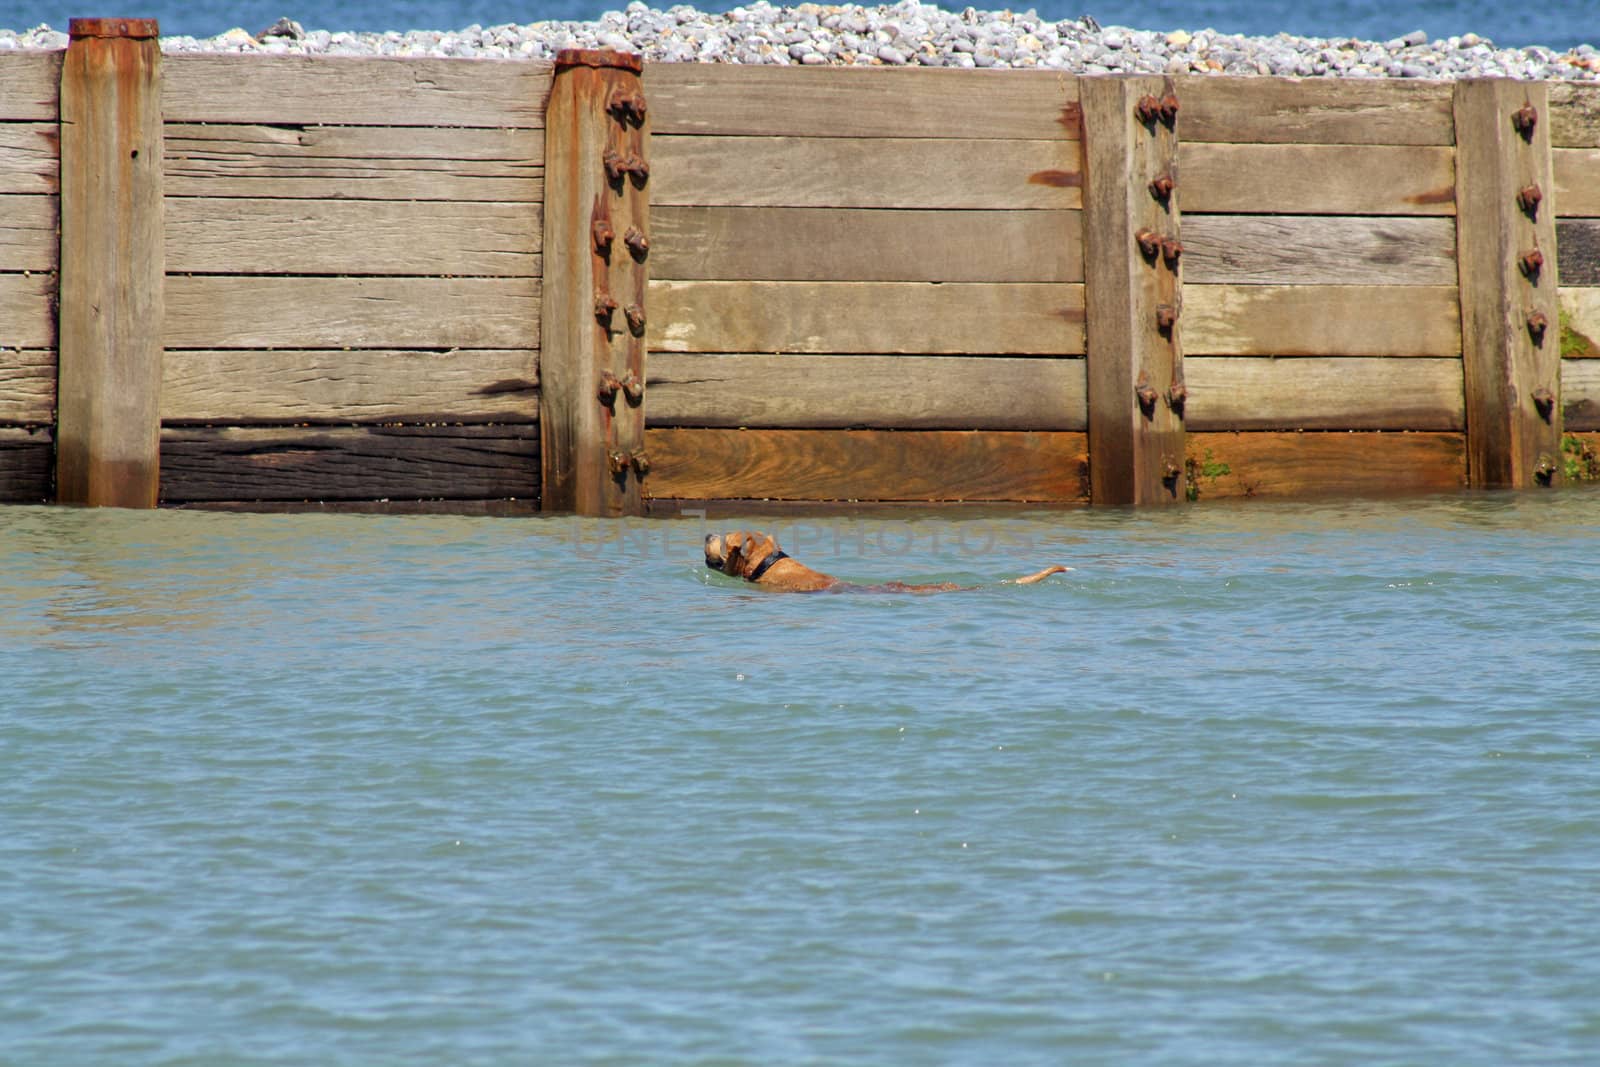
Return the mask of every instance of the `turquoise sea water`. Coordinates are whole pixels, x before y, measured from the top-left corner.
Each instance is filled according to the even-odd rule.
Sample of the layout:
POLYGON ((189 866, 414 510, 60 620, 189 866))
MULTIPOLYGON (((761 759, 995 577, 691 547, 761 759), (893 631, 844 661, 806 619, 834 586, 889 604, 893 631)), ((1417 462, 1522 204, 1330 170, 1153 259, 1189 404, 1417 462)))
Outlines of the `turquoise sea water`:
POLYGON ((571 520, 0 509, 0 1062, 7 1064, 1117 1064, 1594 1063, 1600 1037, 1600 494, 1573 492, 1318 505, 1202 506, 1168 513, 1040 512, 764 521, 807 563, 856 580, 959 579, 977 589, 935 596, 769 594, 705 570, 698 558, 702 519, 616 524, 571 520), (997 582, 1053 561, 1078 568, 1033 587, 997 582))

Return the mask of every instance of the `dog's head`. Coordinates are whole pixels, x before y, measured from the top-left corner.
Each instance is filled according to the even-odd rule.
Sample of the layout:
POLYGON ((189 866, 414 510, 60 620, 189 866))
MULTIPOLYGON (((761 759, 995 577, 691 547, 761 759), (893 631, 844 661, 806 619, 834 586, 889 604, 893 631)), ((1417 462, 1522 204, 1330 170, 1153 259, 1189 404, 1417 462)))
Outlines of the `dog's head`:
POLYGON ((774 537, 760 532, 736 531, 722 534, 707 534, 704 544, 706 566, 731 576, 749 579, 769 556, 780 551, 774 537))

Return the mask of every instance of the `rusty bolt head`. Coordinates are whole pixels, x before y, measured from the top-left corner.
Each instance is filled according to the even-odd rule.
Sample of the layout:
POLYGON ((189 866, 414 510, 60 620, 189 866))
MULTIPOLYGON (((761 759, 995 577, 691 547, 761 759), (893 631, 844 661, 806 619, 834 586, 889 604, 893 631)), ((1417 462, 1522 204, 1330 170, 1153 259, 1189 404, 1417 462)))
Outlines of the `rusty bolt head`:
POLYGON ((1526 277, 1536 282, 1544 263, 1544 258, 1541 251, 1536 248, 1525 252, 1519 257, 1519 268, 1526 277))
POLYGON ((1542 192, 1538 184, 1531 184, 1520 189, 1516 195, 1516 202, 1521 210, 1533 218, 1537 217, 1538 208, 1542 200, 1542 192))
POLYGON ((1549 486, 1553 484, 1556 471, 1556 466, 1547 454, 1541 454, 1534 468, 1534 479, 1540 486, 1549 486))
POLYGON ((650 469, 650 461, 648 456, 644 451, 634 452, 631 458, 632 465, 636 473, 639 477, 643 477, 649 473, 650 469))
POLYGON ((596 296, 594 303, 594 315, 601 325, 609 327, 612 315, 618 306, 617 301, 607 293, 603 292, 596 296))
POLYGON ((1163 174, 1150 182, 1148 186, 1149 191, 1153 198, 1159 202, 1165 204, 1169 201, 1176 184, 1170 174, 1163 174))
POLYGON ((1147 229, 1141 229, 1134 235, 1142 254, 1146 259, 1154 260, 1161 248, 1162 241, 1159 235, 1147 229))
POLYGON ((1156 309, 1156 321, 1158 329, 1163 335, 1170 334, 1176 324, 1178 317, 1177 309, 1173 306, 1168 304, 1159 304, 1156 309))
POLYGON ((620 384, 622 390, 630 404, 637 405, 642 401, 644 393, 644 383, 634 372, 629 371, 620 384))
POLYGON ((1529 333, 1535 345, 1542 346, 1546 332, 1549 326, 1549 320, 1543 312, 1533 311, 1527 315, 1526 322, 1529 333))
POLYGON ((628 169, 623 157, 615 149, 609 148, 604 152, 602 159, 606 176, 609 182, 615 183, 621 180, 622 176, 628 169))
POLYGON ((1523 107, 1512 113, 1511 120, 1514 129, 1527 141, 1531 142, 1538 120, 1538 111, 1529 103, 1525 103, 1523 107))
POLYGON ((1185 383, 1178 381, 1173 384, 1167 393, 1167 400, 1170 408, 1182 418, 1188 395, 1185 383))
POLYGON ((1174 124, 1180 105, 1175 93, 1169 92, 1160 99, 1158 107, 1159 115, 1163 123, 1170 127, 1174 124))
POLYGON ((614 449, 607 452, 608 466, 612 475, 619 478, 624 477, 631 464, 632 457, 625 451, 614 449))
POLYGON ((1531 393, 1531 398, 1539 415, 1547 422, 1551 419, 1555 405, 1555 397, 1551 389, 1547 387, 1540 387, 1531 393))
POLYGON ((602 218, 596 218, 592 224, 592 235, 596 253, 604 256, 608 253, 615 236, 614 230, 609 220, 602 218))
POLYGON ((601 403, 608 406, 612 404, 622 384, 613 373, 608 370, 601 372, 599 385, 597 389, 597 396, 601 403))
POLYGON ((1182 473, 1182 469, 1170 458, 1164 458, 1163 463, 1163 481, 1169 485, 1175 484, 1178 480, 1182 473))
POLYGON ((645 100, 641 93, 627 90, 619 86, 612 91, 607 102, 607 110, 621 123, 631 122, 637 125, 642 125, 646 112, 645 100))
POLYGON ((1142 97, 1136 102, 1135 113, 1138 121, 1146 125, 1151 125, 1161 116, 1161 103, 1154 95, 1147 95, 1142 97))
POLYGON ((1146 377, 1142 373, 1135 390, 1136 398, 1143 413, 1148 417, 1153 415, 1158 397, 1156 389, 1150 385, 1146 377))
POLYGON ((630 303, 624 310, 630 332, 635 336, 643 336, 646 322, 645 310, 639 303, 630 303))
POLYGON ((649 179, 649 165, 640 155, 630 154, 624 163, 622 169, 632 176, 636 185, 641 185, 649 179))
POLYGON ((624 242, 635 259, 642 260, 647 256, 649 249, 649 241, 645 234, 636 227, 630 227, 624 236, 624 242))
POLYGON ((1168 237, 1161 240, 1161 248, 1163 257, 1169 266, 1176 264, 1182 255, 1183 247, 1177 239, 1168 237))

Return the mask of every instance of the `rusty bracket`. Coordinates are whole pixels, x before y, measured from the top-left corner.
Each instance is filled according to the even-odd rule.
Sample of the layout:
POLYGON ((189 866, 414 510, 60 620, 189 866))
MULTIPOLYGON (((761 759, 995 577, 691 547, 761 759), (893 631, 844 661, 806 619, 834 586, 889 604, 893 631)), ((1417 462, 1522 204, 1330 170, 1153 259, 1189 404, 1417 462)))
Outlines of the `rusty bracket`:
POLYGON ((1153 263, 1162 248, 1162 239, 1159 235, 1148 229, 1141 229, 1135 233, 1135 239, 1142 254, 1146 260, 1153 263))
POLYGON ((645 334, 646 316, 644 308, 639 303, 630 303, 624 310, 630 333, 636 337, 641 337, 645 334))
POLYGON ((1151 181, 1148 185, 1148 189, 1152 197, 1158 202, 1164 205, 1168 205, 1175 187, 1175 181, 1169 173, 1164 173, 1151 181))
POLYGON ((1527 329, 1535 346, 1542 347, 1549 324, 1548 318, 1542 311, 1534 311, 1527 314, 1526 319, 1527 329))
POLYGON ((1555 406, 1555 395, 1549 387, 1540 387, 1531 394, 1531 398, 1538 413, 1547 423, 1551 421, 1555 406))
POLYGON ((1153 417, 1158 397, 1157 391, 1149 382, 1147 372, 1141 371, 1135 389, 1135 394, 1142 413, 1148 418, 1153 417))
POLYGON ((1531 184, 1520 189, 1516 195, 1516 202, 1520 209, 1532 220, 1537 220, 1538 209, 1542 199, 1542 192, 1538 184, 1531 184))
POLYGON ((1525 102, 1523 107, 1512 113, 1511 120, 1514 129, 1522 136, 1524 140, 1531 143, 1538 120, 1538 111, 1529 102, 1525 102))
POLYGON ((636 227, 629 227, 625 234, 623 239, 631 254, 636 261, 643 261, 649 253, 649 241, 645 234, 636 227))
POLYGON ((1518 261, 1519 267, 1524 276, 1536 284, 1545 261, 1541 251, 1536 248, 1521 254, 1518 261))
POLYGON ((607 293, 602 291, 595 297, 593 309, 595 317, 602 326, 609 329, 612 315, 618 306, 617 301, 607 293))

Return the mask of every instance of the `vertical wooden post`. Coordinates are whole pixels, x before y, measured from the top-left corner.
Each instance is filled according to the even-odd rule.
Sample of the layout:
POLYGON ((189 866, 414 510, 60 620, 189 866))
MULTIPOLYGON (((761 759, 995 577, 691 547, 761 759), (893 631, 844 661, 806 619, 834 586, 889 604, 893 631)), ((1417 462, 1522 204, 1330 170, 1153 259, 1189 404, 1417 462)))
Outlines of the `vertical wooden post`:
POLYGON ((57 485, 59 502, 100 506, 155 507, 159 488, 159 423, 164 305, 163 163, 158 25, 150 19, 73 19, 61 77, 60 107, 61 147, 58 425, 57 430, 57 485))
POLYGON ((541 331, 542 509, 592 515, 632 515, 643 513, 641 480, 650 469, 644 447, 645 315, 649 242, 648 185, 649 120, 641 83, 642 60, 629 54, 575 49, 559 53, 547 114, 543 313, 541 331))
POLYGON ((1464 368, 1469 483, 1475 487, 1522 487, 1561 480, 1561 406, 1556 251, 1548 95, 1544 83, 1501 80, 1458 81, 1454 90, 1458 267, 1464 368))
POLYGON ((1083 127, 1086 320, 1091 500, 1096 505, 1168 503, 1184 499, 1184 386, 1178 323, 1182 305, 1176 160, 1178 103, 1171 80, 1157 77, 1090 77, 1079 80, 1083 127))

